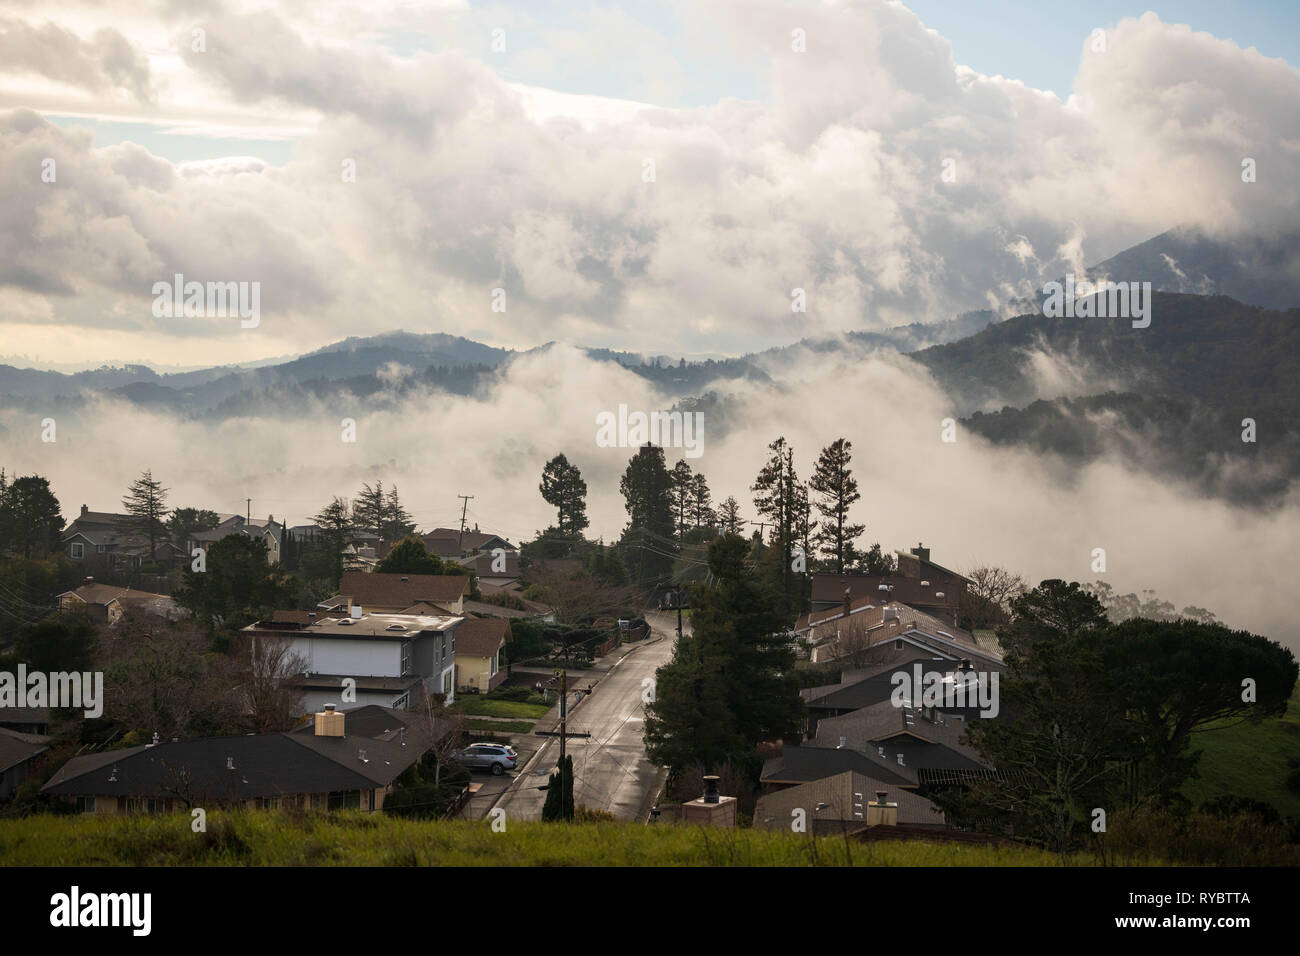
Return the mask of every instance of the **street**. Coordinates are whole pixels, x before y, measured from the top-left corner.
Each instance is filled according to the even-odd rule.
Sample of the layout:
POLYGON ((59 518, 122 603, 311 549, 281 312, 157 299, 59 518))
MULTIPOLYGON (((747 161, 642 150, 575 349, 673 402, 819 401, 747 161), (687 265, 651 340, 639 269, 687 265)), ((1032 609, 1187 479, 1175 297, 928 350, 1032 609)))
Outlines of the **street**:
MULTIPOLYGON (((590 738, 568 739, 567 752, 574 760, 574 803, 610 812, 620 821, 643 821, 658 781, 659 769, 646 759, 643 743, 645 679, 653 679, 656 670, 670 659, 675 641, 676 615, 651 611, 645 614, 653 633, 645 642, 620 648, 616 664, 575 707, 570 693, 569 733, 590 732, 590 738)), ((521 770, 496 806, 505 810, 507 819, 540 820, 546 791, 540 790, 556 767, 559 756, 559 738, 534 737, 540 746, 536 757, 521 770)), ((570 671, 570 688, 585 688, 583 671, 570 671)))

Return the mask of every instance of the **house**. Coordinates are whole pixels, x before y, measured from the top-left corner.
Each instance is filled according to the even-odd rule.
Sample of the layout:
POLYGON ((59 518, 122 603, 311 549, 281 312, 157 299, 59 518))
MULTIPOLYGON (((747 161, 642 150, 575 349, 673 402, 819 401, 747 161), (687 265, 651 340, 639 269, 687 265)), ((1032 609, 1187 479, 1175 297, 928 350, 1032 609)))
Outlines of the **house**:
POLYGON ((305 704, 313 710, 339 701, 347 680, 353 682, 356 699, 345 703, 372 703, 400 709, 416 703, 423 694, 443 694, 450 703, 455 694, 456 628, 464 618, 449 615, 366 613, 360 605, 354 605, 350 614, 322 614, 307 618, 282 616, 280 620, 259 621, 242 629, 252 639, 286 641, 289 653, 303 659, 303 673, 293 682, 303 690, 305 704))
POLYGON ((500 668, 500 658, 509 634, 509 625, 505 619, 488 617, 484 618, 466 618, 456 628, 457 649, 456 654, 456 685, 458 692, 485 693, 499 686, 506 679, 506 672, 500 668))
POLYGON ((246 519, 243 515, 217 515, 221 520, 217 526, 211 529, 191 532, 187 539, 185 553, 191 556, 196 548, 205 551, 213 544, 233 534, 240 533, 261 540, 266 544, 268 565, 282 562, 286 532, 285 525, 275 520, 273 514, 264 519, 246 519))
POLYGON ((843 605, 846 600, 855 602, 867 599, 880 601, 895 600, 944 622, 945 626, 955 626, 959 619, 962 600, 969 581, 966 577, 930 561, 930 549, 919 544, 908 552, 895 551, 899 573, 892 575, 840 574, 816 571, 812 576, 811 589, 812 612, 825 612, 843 605))
POLYGON ((321 603, 321 609, 346 604, 350 607, 360 606, 366 610, 384 613, 400 613, 424 600, 455 615, 463 614, 463 600, 469 589, 470 579, 468 575, 449 575, 374 573, 355 571, 344 571, 338 594, 321 603))
POLYGON ((47 707, 0 707, 0 728, 27 734, 42 735, 48 734, 51 720, 51 709, 47 707))
POLYGON ((130 528, 131 516, 123 514, 92 512, 83 503, 79 516, 72 521, 62 534, 62 549, 68 557, 90 569, 109 571, 132 571, 147 563, 158 563, 168 567, 180 567, 187 554, 164 537, 156 541, 152 553, 148 537, 135 532, 130 528))
POLYGON ((505 538, 498 535, 479 531, 476 524, 473 529, 460 530, 444 528, 437 528, 419 536, 430 554, 457 559, 484 553, 489 554, 494 550, 500 548, 507 552, 516 552, 517 548, 505 538))
POLYGON ((26 733, 0 728, 0 801, 8 800, 24 779, 28 776, 37 757, 48 751, 49 736, 26 733))
POLYGON ((847 597, 840 607, 823 611, 812 611, 797 620, 792 635, 810 645, 809 655, 813 664, 842 659, 859 666, 880 660, 891 643, 902 653, 906 644, 939 650, 941 655, 956 658, 966 654, 1001 657, 982 644, 970 633, 896 600, 878 604, 879 597, 864 597, 852 602, 847 597))
POLYGON ((329 708, 315 714, 310 723, 292 732, 160 742, 141 746, 74 757, 57 772, 40 792, 71 802, 83 813, 169 812, 194 807, 285 808, 331 810, 349 809, 380 810, 400 775, 418 761, 449 728, 418 715, 383 707, 364 706, 341 712, 329 708))
POLYGON ((93 577, 87 577, 78 588, 57 594, 60 611, 84 611, 95 621, 115 625, 128 610, 139 610, 172 619, 180 614, 179 609, 171 597, 166 595, 97 583, 93 577))
POLYGON ((927 799, 911 791, 889 785, 878 779, 854 770, 846 770, 827 777, 764 794, 757 801, 753 822, 758 828, 790 831, 801 810, 807 831, 821 836, 855 830, 870 824, 869 804, 883 792, 886 802, 898 806, 895 824, 940 828, 946 825, 945 815, 927 799))
POLYGON ((988 766, 976 750, 961 740, 969 723, 963 716, 931 708, 900 707, 887 699, 843 715, 820 720, 814 738, 804 743, 806 747, 844 748, 861 752, 875 750, 880 759, 902 760, 904 765, 920 769, 978 770, 988 766))
POLYGON ((846 749, 800 746, 784 746, 780 755, 766 760, 759 776, 763 793, 774 792, 851 771, 864 775, 893 789, 904 788, 915 790, 919 784, 916 769, 904 763, 897 763, 891 758, 879 758, 875 751, 863 752, 846 749))

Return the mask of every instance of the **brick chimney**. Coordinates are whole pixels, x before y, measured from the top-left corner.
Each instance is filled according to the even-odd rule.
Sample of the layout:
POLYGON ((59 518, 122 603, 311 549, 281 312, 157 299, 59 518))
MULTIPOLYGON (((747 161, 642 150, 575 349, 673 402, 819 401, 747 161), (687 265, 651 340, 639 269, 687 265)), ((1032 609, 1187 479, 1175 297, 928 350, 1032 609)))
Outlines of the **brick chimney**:
POLYGON ((343 714, 336 711, 334 704, 326 704, 323 711, 315 714, 314 731, 314 736, 333 737, 344 737, 344 730, 345 718, 343 714))
POLYGON ((88 505, 82 504, 80 511, 80 516, 83 518, 87 516, 88 512, 88 505))
POLYGON ((930 558, 930 549, 923 546, 920 541, 916 547, 911 549, 911 553, 917 557, 920 561, 929 562, 930 558))

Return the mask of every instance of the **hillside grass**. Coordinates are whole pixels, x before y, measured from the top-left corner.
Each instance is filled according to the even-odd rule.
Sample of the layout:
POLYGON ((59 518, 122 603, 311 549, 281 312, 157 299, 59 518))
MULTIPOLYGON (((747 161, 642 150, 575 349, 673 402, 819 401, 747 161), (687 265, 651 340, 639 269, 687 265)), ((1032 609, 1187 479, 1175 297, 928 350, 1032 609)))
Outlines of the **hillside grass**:
MULTIPOLYGON (((193 866, 216 865, 291 866, 775 866, 846 865, 850 854, 853 865, 900 866, 1059 866, 1062 861, 1054 854, 1027 848, 912 842, 847 843, 841 838, 746 829, 720 830, 686 826, 601 823, 567 825, 508 821, 506 832, 494 832, 487 821, 418 821, 357 812, 301 814, 280 812, 210 813, 205 833, 192 833, 189 815, 42 816, 0 821, 0 866, 193 866)), ((1069 858, 1069 865, 1095 865, 1095 856, 1079 854, 1069 858)))
POLYGON ((1222 796, 1237 795, 1252 798, 1271 804, 1283 815, 1300 819, 1300 794, 1285 789, 1284 782, 1289 769, 1288 758, 1300 757, 1300 684, 1296 686, 1284 717, 1262 721, 1259 725, 1243 723, 1193 734, 1192 747, 1203 751, 1199 766, 1199 778, 1189 781, 1182 791, 1196 805, 1222 796))

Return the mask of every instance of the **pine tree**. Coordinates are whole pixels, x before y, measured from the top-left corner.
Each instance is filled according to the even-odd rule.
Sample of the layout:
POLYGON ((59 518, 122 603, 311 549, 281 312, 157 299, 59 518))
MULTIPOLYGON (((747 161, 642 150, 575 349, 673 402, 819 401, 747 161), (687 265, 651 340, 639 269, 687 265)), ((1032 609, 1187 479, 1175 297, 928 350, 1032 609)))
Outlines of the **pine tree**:
POLYGON ((547 822, 572 821, 574 814, 574 783, 573 760, 571 755, 566 755, 557 765, 557 771, 550 776, 545 800, 542 812, 542 820, 547 822))
POLYGON ((663 449, 647 442, 632 458, 620 482, 620 491, 624 497, 629 520, 619 544, 625 554, 625 562, 633 578, 632 584, 643 585, 660 580, 670 572, 677 549, 674 539, 675 527, 671 475, 666 466, 663 449))
POLYGON ((782 557, 781 588, 786 597, 788 606, 793 608, 792 565, 794 548, 802 537, 801 531, 806 533, 811 528, 804 515, 802 528, 800 518, 806 507, 806 490, 799 481, 793 465, 793 451, 782 436, 768 445, 772 455, 764 465, 751 488, 756 508, 760 515, 771 519, 773 527, 771 539, 782 557))
POLYGON ((856 563, 860 556, 853 542, 866 531, 864 525, 850 523, 848 519, 850 507, 861 498, 857 483, 850 469, 852 445, 847 440, 840 438, 822 450, 808 487, 819 495, 815 506, 824 519, 815 540, 832 569, 841 574, 856 563))
POLYGON ((336 497, 313 519, 318 529, 318 540, 332 560, 332 568, 333 586, 337 587, 341 579, 343 571, 343 552, 351 542, 355 532, 355 526, 349 504, 346 499, 336 497))
POLYGON ((167 489, 163 488, 161 482, 153 479, 150 470, 146 470, 130 487, 126 497, 121 500, 129 518, 123 523, 127 531, 149 538, 149 559, 153 558, 158 541, 168 538, 164 522, 168 514, 166 503, 167 489))
POLYGON ((700 471, 693 475, 691 483, 691 497, 690 514, 694 528, 711 527, 717 525, 717 515, 712 506, 711 495, 705 475, 700 471))
POLYGON ((720 505, 718 511, 719 529, 724 534, 741 534, 745 522, 739 511, 739 506, 734 496, 728 496, 720 505))
POLYGON ((589 523, 586 513, 587 485, 577 467, 569 463, 565 455, 559 454, 545 464, 539 489, 545 501, 557 508, 557 529, 561 537, 576 543, 589 523))
POLYGON ((382 509, 378 532, 380 538, 389 542, 398 541, 415 532, 416 526, 411 516, 401 503, 397 487, 393 486, 389 491, 382 509))
POLYGON ((690 528, 691 504, 693 500, 693 474, 689 464, 683 459, 679 459, 671 472, 673 504, 678 539, 690 528))
POLYGON ((36 475, 18 477, 6 485, 0 473, 0 552, 7 546, 12 547, 26 558, 36 555, 43 558, 58 546, 59 536, 64 524, 59 503, 51 490, 47 479, 36 475))

